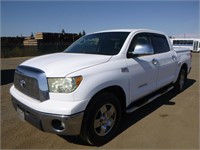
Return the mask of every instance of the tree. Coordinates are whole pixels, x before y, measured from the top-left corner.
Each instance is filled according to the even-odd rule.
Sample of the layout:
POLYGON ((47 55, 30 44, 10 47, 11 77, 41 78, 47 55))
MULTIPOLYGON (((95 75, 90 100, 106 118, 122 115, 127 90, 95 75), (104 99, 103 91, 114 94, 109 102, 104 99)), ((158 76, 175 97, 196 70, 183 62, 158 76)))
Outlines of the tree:
POLYGON ((62 30, 62 34, 64 35, 65 34, 65 30, 63 28, 62 30))
POLYGON ((85 31, 83 29, 82 36, 86 35, 85 31))
POLYGON ((34 36, 32 31, 31 34, 30 38, 33 39, 34 39, 34 36))
POLYGON ((80 31, 78 35, 80 36, 78 37, 82 37, 82 33, 80 31))

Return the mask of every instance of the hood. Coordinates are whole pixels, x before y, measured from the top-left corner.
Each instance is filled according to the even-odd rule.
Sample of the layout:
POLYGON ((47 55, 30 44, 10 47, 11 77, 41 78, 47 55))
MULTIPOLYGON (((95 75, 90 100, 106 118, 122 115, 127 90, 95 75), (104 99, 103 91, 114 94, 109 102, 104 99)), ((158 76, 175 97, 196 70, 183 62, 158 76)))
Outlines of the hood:
POLYGON ((43 70, 46 74, 47 77, 64 77, 69 74, 76 71, 86 68, 103 63, 107 62, 112 57, 110 56, 100 55, 84 54, 64 53, 54 53, 56 54, 51 54, 37 57, 33 58, 22 63, 21 65, 37 68, 43 70))

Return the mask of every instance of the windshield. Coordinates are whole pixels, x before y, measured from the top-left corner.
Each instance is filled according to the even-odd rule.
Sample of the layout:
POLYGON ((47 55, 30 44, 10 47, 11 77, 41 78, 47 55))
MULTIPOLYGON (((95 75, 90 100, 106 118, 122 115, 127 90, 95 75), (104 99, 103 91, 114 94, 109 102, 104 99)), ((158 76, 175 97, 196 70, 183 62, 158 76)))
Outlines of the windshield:
POLYGON ((92 54, 111 55, 115 55, 119 53, 127 37, 130 32, 106 32, 104 33, 99 33, 87 35, 81 38, 74 43, 70 46, 63 52, 67 53, 83 53, 92 54))

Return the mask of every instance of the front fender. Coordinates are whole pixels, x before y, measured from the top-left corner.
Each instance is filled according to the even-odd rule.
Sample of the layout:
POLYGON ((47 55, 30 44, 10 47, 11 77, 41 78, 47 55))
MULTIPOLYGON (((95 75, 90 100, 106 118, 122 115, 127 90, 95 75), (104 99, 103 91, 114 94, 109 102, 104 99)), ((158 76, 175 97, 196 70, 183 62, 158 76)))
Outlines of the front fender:
POLYGON ((77 75, 82 75, 83 77, 83 79, 81 83, 78 88, 74 91, 74 99, 75 101, 83 99, 90 99, 97 93, 103 89, 113 86, 118 86, 122 88, 123 89, 127 99, 129 99, 129 76, 128 78, 129 72, 125 72, 121 69, 126 67, 126 63, 122 58, 121 60, 117 60, 109 62, 96 66, 85 69, 80 71, 81 72, 77 72, 72 76, 77 75))

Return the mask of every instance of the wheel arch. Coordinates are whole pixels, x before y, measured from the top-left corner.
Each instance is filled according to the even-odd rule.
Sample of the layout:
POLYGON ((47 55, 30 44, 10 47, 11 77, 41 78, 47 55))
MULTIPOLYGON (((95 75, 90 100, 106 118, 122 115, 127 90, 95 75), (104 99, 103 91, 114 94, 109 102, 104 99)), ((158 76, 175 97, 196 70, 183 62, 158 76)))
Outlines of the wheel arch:
POLYGON ((125 112, 126 106, 126 96, 125 92, 122 87, 121 87, 117 85, 112 85, 114 86, 105 87, 107 88, 102 89, 95 94, 94 95, 91 99, 86 108, 86 110, 88 106, 92 104, 90 103, 93 103, 94 99, 95 99, 95 97, 104 92, 106 93, 110 93, 114 95, 119 99, 122 111, 125 112))
POLYGON ((186 63, 182 64, 180 68, 179 72, 178 76, 183 68, 186 72, 186 79, 187 77, 188 71, 188 67, 186 63))
POLYGON ((185 69, 187 73, 188 71, 188 67, 186 63, 184 63, 184 65, 183 63, 181 67, 179 73, 181 70, 181 69, 185 69))
POLYGON ((180 68, 178 75, 178 76, 175 83, 174 84, 174 90, 176 93, 180 93, 181 92, 184 90, 184 85, 187 79, 188 70, 186 69, 188 69, 187 64, 183 64, 180 68), (181 76, 184 75, 184 77, 181 76))
POLYGON ((180 66, 176 73, 176 77, 174 81, 172 82, 175 83, 177 81, 181 70, 184 69, 185 69, 188 74, 188 67, 187 63, 184 63, 181 65, 180 66))

